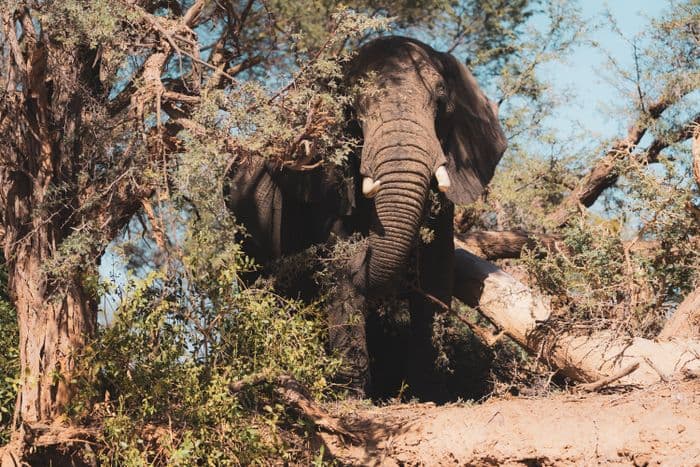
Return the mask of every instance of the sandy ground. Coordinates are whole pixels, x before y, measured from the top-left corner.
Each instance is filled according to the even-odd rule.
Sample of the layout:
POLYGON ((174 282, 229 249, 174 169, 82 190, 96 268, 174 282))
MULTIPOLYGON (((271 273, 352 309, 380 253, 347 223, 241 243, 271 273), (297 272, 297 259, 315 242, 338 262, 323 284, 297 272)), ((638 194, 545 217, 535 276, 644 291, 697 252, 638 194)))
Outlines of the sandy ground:
POLYGON ((687 466, 700 465, 700 379, 628 391, 616 391, 606 394, 555 394, 545 398, 524 398, 492 399, 482 404, 453 404, 442 406, 427 404, 406 404, 381 407, 357 406, 353 408, 335 407, 335 412, 350 430, 363 438, 364 442, 356 445, 345 444, 332 437, 324 438, 330 452, 344 464, 393 466, 414 465, 436 466, 443 465, 654 465, 687 466))

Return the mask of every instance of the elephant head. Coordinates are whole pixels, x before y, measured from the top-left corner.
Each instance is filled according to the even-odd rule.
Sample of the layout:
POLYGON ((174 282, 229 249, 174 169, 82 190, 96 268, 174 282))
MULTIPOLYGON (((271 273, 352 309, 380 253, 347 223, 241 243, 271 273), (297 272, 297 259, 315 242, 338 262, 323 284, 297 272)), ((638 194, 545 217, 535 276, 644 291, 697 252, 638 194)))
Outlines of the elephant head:
POLYGON ((392 285, 406 267, 422 220, 431 186, 444 193, 451 203, 464 204, 475 201, 490 180, 506 146, 505 138, 498 121, 496 107, 487 99, 466 67, 448 53, 441 53, 416 40, 400 37, 379 38, 361 48, 349 67, 348 78, 359 90, 355 105, 355 115, 362 129, 363 143, 360 163, 361 193, 373 201, 368 254, 365 260, 364 284, 370 294, 380 292, 392 285))

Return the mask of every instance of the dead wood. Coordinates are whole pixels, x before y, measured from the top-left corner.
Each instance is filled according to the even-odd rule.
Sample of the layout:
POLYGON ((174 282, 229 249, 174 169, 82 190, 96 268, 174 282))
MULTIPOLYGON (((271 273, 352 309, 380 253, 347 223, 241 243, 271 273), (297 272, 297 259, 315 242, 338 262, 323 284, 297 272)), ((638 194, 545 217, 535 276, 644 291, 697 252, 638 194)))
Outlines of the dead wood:
POLYGON ((619 336, 607 331, 602 331, 589 335, 575 335, 566 331, 550 329, 551 307, 547 299, 526 286, 494 265, 462 249, 460 241, 455 239, 456 246, 455 277, 455 296, 476 309, 499 329, 533 355, 550 364, 575 381, 591 383, 615 374, 635 363, 640 363, 637 370, 620 378, 620 384, 648 385, 667 379, 682 379, 684 371, 700 369, 700 339, 682 339, 666 342, 656 342, 648 339, 619 336))
POLYGON ((663 97, 653 105, 631 125, 626 136, 614 142, 603 157, 596 162, 590 171, 583 177, 569 195, 561 204, 558 209, 548 216, 548 220, 556 227, 560 227, 567 223, 580 206, 590 207, 605 190, 615 185, 620 175, 617 170, 618 161, 634 156, 639 162, 645 163, 656 162, 661 151, 672 144, 692 137, 693 130, 700 121, 700 116, 696 116, 668 138, 654 140, 647 150, 642 152, 634 152, 642 138, 647 132, 651 123, 658 119, 661 115, 674 101, 663 97))
MULTIPOLYGON (((80 426, 74 426, 57 423, 52 424, 36 423, 23 423, 12 435, 11 441, 6 445, 0 448, 0 467, 16 467, 47 464, 61 465, 85 444, 93 444, 99 437, 102 431, 102 427, 80 426)), ((77 459, 71 459, 73 465, 82 463, 77 459)))
POLYGON ((693 161, 693 172, 696 183, 700 186, 700 122, 694 128, 691 150, 693 161))
POLYGON ((605 387, 630 374, 635 371, 639 368, 639 362, 635 362, 627 367, 612 375, 608 377, 604 378, 592 383, 581 384, 577 386, 577 390, 578 389, 591 392, 595 392, 605 387))
POLYGON ((489 260, 511 258, 519 258, 524 248, 533 249, 542 246, 549 250, 554 250, 564 248, 564 244, 558 236, 542 234, 537 234, 520 230, 513 231, 474 231, 456 235, 463 243, 465 249, 476 255, 489 260))
MULTIPOLYGON (((545 255, 554 252, 565 254, 571 252, 562 237, 557 235, 535 233, 522 230, 512 231, 472 231, 455 235, 460 241, 463 249, 486 260, 521 258, 523 251, 538 249, 537 254, 545 255)), ((637 240, 628 242, 623 242, 623 246, 636 255, 652 257, 658 253, 662 246, 659 241, 651 240, 637 240)), ((693 237, 689 240, 696 243, 698 239, 693 237)), ((671 251, 677 251, 673 247, 671 251)))
POLYGON ((659 340, 679 339, 688 338, 700 338, 700 288, 697 288, 686 297, 666 323, 664 327, 658 336, 659 340))

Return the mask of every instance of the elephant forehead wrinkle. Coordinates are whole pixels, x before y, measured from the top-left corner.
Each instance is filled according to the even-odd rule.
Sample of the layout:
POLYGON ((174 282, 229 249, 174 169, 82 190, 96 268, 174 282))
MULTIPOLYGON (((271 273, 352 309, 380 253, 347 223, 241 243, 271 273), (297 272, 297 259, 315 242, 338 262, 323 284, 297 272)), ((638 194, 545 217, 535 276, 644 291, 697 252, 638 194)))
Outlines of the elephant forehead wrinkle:
MULTIPOLYGON (((401 159, 410 159, 409 153, 421 153, 426 155, 430 159, 435 156, 424 147, 411 141, 405 141, 399 140, 397 141, 392 141, 378 147, 371 156, 376 157, 385 152, 397 152, 400 156, 401 159), (405 153, 406 157, 401 156, 405 153)), ((422 160, 421 156, 416 160, 422 160)))
POLYGON ((436 139, 436 135, 433 123, 423 122, 416 124, 407 124, 405 120, 394 121, 380 125, 378 128, 373 129, 371 139, 377 141, 390 134, 404 133, 403 134, 432 139, 436 139))
POLYGON ((370 129, 369 134, 365 134, 365 138, 368 139, 376 137, 376 133, 385 128, 397 127, 406 131, 424 131, 426 128, 420 120, 403 116, 395 117, 384 120, 376 119, 366 122, 366 124, 370 129))
POLYGON ((406 98, 406 96, 400 96, 389 106, 383 106, 379 111, 379 116, 382 123, 387 123, 396 120, 410 121, 422 127, 421 123, 428 121, 434 118, 435 112, 431 108, 426 108, 425 103, 420 101, 414 102, 406 98))
MULTIPOLYGON (((421 148, 420 153, 422 153, 431 160, 438 156, 440 149, 436 138, 432 138, 424 135, 407 135, 399 130, 382 136, 374 140, 363 146, 363 157, 368 157, 372 158, 377 157, 381 154, 391 153, 392 149, 401 154, 408 153, 406 152, 415 153, 416 151, 412 149, 409 151, 405 148, 421 148)), ((424 156, 419 157, 421 160, 424 156)))

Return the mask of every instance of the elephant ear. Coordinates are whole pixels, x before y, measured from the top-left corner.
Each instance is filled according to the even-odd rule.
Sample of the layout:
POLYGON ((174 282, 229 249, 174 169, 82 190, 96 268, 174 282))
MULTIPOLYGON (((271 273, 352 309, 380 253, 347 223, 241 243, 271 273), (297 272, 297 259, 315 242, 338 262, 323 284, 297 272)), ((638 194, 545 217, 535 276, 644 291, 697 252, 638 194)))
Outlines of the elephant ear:
POLYGON ((446 102, 438 119, 438 130, 447 161, 447 167, 451 185, 446 194, 451 201, 457 204, 471 203, 479 197, 493 176, 495 168, 507 146, 506 139, 497 117, 497 106, 484 95, 470 71, 451 54, 443 53, 440 57, 442 75, 446 86, 446 102))

